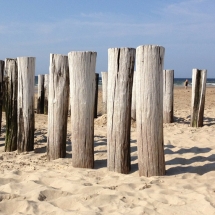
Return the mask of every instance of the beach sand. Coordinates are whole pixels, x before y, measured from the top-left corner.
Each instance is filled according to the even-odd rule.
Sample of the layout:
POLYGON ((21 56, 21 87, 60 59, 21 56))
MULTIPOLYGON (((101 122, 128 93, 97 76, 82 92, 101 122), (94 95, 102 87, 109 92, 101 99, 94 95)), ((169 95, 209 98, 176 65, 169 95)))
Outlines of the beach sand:
MULTIPOLYGON (((0 138, 0 214, 42 214, 46 215, 65 214, 84 214, 88 215, 95 214, 128 214, 132 215, 145 214, 215 214, 215 185, 214 181, 215 177, 215 88, 207 88, 206 97, 204 127, 200 128, 193 128, 189 127, 191 99, 191 88, 185 89, 180 87, 174 88, 174 110, 175 122, 170 124, 164 124, 164 143, 166 166, 166 175, 147 178, 138 176, 136 136, 135 122, 132 122, 131 135, 131 160, 132 164, 131 173, 126 175, 110 172, 106 169, 107 163, 107 156, 106 115, 101 116, 95 120, 95 169, 81 169, 72 167, 72 158, 70 136, 70 117, 68 121, 67 154, 66 158, 48 162, 46 158, 47 124, 47 116, 35 114, 35 148, 34 152, 18 154, 15 152, 5 153, 4 148, 5 126, 5 117, 3 113, 3 132, 0 138)), ((101 115, 101 91, 99 91, 99 100, 98 111, 101 115)))

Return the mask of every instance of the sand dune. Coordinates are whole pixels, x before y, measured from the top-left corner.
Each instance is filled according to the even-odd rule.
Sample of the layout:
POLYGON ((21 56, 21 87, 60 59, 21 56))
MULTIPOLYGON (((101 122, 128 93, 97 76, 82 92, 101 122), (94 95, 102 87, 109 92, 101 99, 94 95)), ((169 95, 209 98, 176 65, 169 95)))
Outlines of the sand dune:
MULTIPOLYGON (((3 127, 3 133, 0 139, 0 214, 44 214, 48 215, 63 214, 135 214, 208 214, 206 215, 215 214, 215 134, 215 88, 207 88, 205 111, 205 125, 201 128, 189 128, 190 112, 191 89, 175 88, 175 122, 170 124, 164 124, 164 134, 166 169, 166 176, 145 178, 138 175, 136 136, 135 122, 132 123, 131 136, 131 156, 132 166, 130 174, 125 175, 107 171, 107 155, 106 116, 104 115, 95 120, 95 169, 81 169, 72 167, 72 157, 70 137, 70 118, 68 124, 67 149, 67 154, 66 158, 48 162, 46 158, 47 123, 47 116, 36 114, 35 147, 34 152, 18 154, 16 152, 4 153, 4 143, 5 127, 3 127)), ((98 111, 101 112, 101 103, 100 101, 98 111)), ((5 119, 3 116, 3 126, 5 126, 5 119)))

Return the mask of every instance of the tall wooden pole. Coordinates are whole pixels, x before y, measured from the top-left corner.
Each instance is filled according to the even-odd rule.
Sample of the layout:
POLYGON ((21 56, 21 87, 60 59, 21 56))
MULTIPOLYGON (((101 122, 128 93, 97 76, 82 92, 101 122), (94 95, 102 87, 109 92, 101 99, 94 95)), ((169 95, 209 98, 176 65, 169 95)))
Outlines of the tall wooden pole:
POLYGON ((206 86, 207 74, 207 70, 205 70, 193 69, 192 78, 192 93, 191 112, 191 127, 201 127, 203 126, 204 108, 205 102, 206 86))
POLYGON ((131 118, 135 120, 136 120, 136 72, 134 72, 133 81, 132 94, 132 98, 131 113, 131 118))
POLYGON ((38 92, 37 107, 37 113, 39 114, 43 114, 44 112, 44 99, 45 95, 44 86, 44 75, 38 75, 38 92))
POLYGON ((3 97, 4 97, 3 93, 4 93, 3 87, 4 75, 4 64, 5 62, 1 60, 0 61, 0 134, 1 136, 1 131, 2 117, 3 101, 3 97))
POLYGON ((107 150, 108 156, 107 160, 108 170, 126 174, 130 172, 130 137, 131 115, 131 107, 132 89, 134 68, 135 58, 135 49, 131 48, 112 48, 108 50, 108 88, 107 111, 107 150))
POLYGON ((103 108, 102 112, 103 114, 107 114, 107 94, 108 78, 108 73, 106 72, 101 72, 102 80, 102 108, 103 108))
POLYGON ((72 162, 74 167, 85 168, 94 168, 94 107, 95 99, 94 101, 95 93, 95 73, 96 59, 97 53, 88 51, 86 52, 70 52, 68 55, 69 61, 70 83, 71 112, 71 122, 72 144, 72 162))
POLYGON ((138 157, 139 175, 142 176, 148 176, 146 177, 164 175, 165 173, 164 147, 163 142, 163 74, 164 54, 165 50, 163 47, 154 45, 146 45, 144 46, 140 46, 137 48, 136 61, 137 62, 136 69, 136 110, 137 139, 138 157))
POLYGON ((5 88, 5 96, 4 102, 5 102, 6 122, 6 127, 5 146, 5 150, 6 152, 15 151, 17 148, 17 103, 18 83, 18 73, 17 60, 15 59, 11 59, 7 58, 6 60, 5 58, 5 75, 6 73, 4 86, 5 88))
POLYGON ((33 57, 17 57, 18 69, 18 108, 18 114, 17 118, 18 122, 18 133, 17 135, 18 139, 17 143, 18 153, 35 150, 34 149, 34 126, 35 121, 34 114, 34 100, 35 66, 35 58, 33 57))
POLYGON ((47 150, 48 160, 52 160, 60 158, 64 158, 66 155, 66 148, 67 126, 68 109, 69 95, 69 76, 68 57, 58 54, 50 54, 50 59, 49 90, 49 99, 48 116, 48 131, 47 146, 47 150))
MULTIPOLYGON (((69 97, 68 110, 68 116, 71 116, 71 100, 69 95, 69 97)), ((70 94, 70 93, 69 92, 69 94, 70 94)))
POLYGON ((94 112, 94 118, 97 118, 97 113, 98 99, 98 90, 99 78, 99 74, 97 73, 95 73, 95 97, 94 112))
POLYGON ((173 106, 174 102, 174 70, 163 70, 163 122, 166 123, 171 123, 173 122, 174 110, 173 106))
POLYGON ((44 114, 47 115, 48 113, 48 102, 49 88, 49 74, 45 74, 44 81, 44 114))

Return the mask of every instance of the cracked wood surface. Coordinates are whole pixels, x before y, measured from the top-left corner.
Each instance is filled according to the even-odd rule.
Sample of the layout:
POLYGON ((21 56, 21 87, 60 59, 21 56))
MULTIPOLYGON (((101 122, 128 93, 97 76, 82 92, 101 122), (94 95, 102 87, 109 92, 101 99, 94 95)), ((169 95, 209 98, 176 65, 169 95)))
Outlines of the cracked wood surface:
POLYGON ((17 133, 18 140, 17 145, 18 151, 19 153, 34 150, 34 128, 35 124, 34 109, 34 94, 35 72, 35 60, 37 60, 33 57, 19 57, 17 58, 18 70, 18 98, 17 102, 18 114, 18 135, 17 133))
POLYGON ((193 69, 192 74, 192 91, 191 110, 191 124, 190 122, 191 127, 202 127, 203 125, 204 110, 205 102, 206 86, 207 74, 207 70, 205 70, 193 69))
POLYGON ((173 108, 174 100, 174 70, 163 70, 163 123, 171 123, 173 122, 174 112, 174 106, 173 108))
POLYGON ((17 103, 18 83, 18 72, 17 61, 16 59, 12 59, 6 58, 5 61, 5 84, 4 82, 5 90, 5 96, 4 96, 6 119, 6 127, 5 146, 5 150, 6 152, 15 151, 17 148, 17 103))
POLYGON ((50 54, 49 81, 48 113, 48 127, 47 150, 47 154, 48 160, 52 160, 60 158, 64 158, 66 155, 66 148, 67 126, 68 113, 69 91, 69 76, 68 57, 58 54, 50 54))
POLYGON ((126 174, 130 172, 130 137, 131 115, 131 101, 133 78, 135 58, 135 54, 136 50, 132 48, 112 48, 108 50, 108 87, 107 110, 107 162, 108 170, 126 174))
POLYGON ((152 176, 165 175, 164 147, 163 142, 163 72, 164 54, 165 50, 163 47, 154 45, 147 45, 143 46, 139 46, 137 49, 136 58, 136 102, 136 115, 137 137, 138 159, 139 175, 148 177, 152 176))
POLYGON ((68 54, 69 61, 70 83, 71 114, 72 152, 72 163, 74 167, 85 168, 94 168, 94 107, 95 99, 94 101, 95 93, 95 73, 96 59, 97 53, 88 51, 84 52, 79 52, 73 51, 68 54))

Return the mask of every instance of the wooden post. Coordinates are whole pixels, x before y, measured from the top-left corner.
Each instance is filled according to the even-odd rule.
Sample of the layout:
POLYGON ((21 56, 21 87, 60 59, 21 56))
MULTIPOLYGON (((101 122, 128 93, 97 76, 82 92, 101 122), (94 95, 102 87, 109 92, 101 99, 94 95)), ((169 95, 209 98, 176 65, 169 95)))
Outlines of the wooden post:
POLYGON ((1 134, 1 130, 2 118, 3 102, 3 97, 4 97, 3 93, 4 93, 3 89, 4 73, 4 61, 0 60, 0 136, 1 134))
MULTIPOLYGON (((71 100, 69 95, 69 97, 68 110, 68 116, 71 116, 71 100)), ((69 94, 70 94, 70 93, 69 92, 69 94)))
POLYGON ((17 102, 18 114, 17 118, 18 126, 18 132, 17 136, 18 140, 17 143, 18 153, 35 150, 34 149, 34 124, 35 120, 34 115, 34 100, 35 66, 35 58, 33 57, 19 57, 17 58, 18 68, 18 98, 17 102))
POLYGON ((94 118, 97 118, 97 113, 98 99, 98 90, 99 78, 99 74, 97 73, 95 73, 95 97, 94 112, 94 118))
POLYGON ((5 152, 9 152, 14 151, 17 149, 17 103, 18 83, 18 73, 17 60, 15 59, 11 59, 7 58, 6 60, 5 58, 5 75, 6 73, 4 86, 5 92, 4 100, 5 104, 6 120, 6 127, 5 146, 5 152))
POLYGON ((38 75, 38 92, 37 107, 37 113, 40 114, 44 114, 44 98, 45 94, 44 89, 44 75, 38 75))
POLYGON ((107 151, 108 155, 107 160, 108 170, 126 174, 130 172, 130 137, 131 115, 131 109, 132 89, 134 68, 135 58, 135 49, 131 48, 112 48, 108 50, 108 88, 107 111, 107 151))
POLYGON ((102 100, 103 114, 107 114, 107 94, 108 78, 108 73, 106 72, 101 72, 102 78, 102 100))
POLYGON ((85 168, 94 168, 94 107, 95 99, 94 101, 95 93, 95 73, 96 59, 97 53, 88 51, 86 52, 75 52, 75 51, 68 54, 69 61, 70 83, 71 112, 71 122, 72 144, 72 162, 74 167, 85 168))
POLYGON ((134 72, 133 80, 132 93, 132 98, 131 113, 131 118, 135 120, 136 120, 136 72, 134 72))
POLYGON ((140 46, 137 48, 136 61, 137 62, 136 69, 136 110, 137 139, 138 157, 139 175, 142 176, 148 176, 146 177, 164 175, 165 173, 164 147, 163 142, 163 74, 164 54, 165 50, 163 47, 154 45, 146 45, 144 46, 140 46))
POLYGON ((49 88, 49 74, 45 74, 44 81, 44 114, 47 115, 48 115, 48 102, 49 88))
POLYGON ((205 70, 193 69, 192 80, 192 90, 191 117, 191 127, 202 127, 203 125, 204 108, 205 102, 206 86, 207 74, 207 70, 205 70))
POLYGON ((50 54, 50 62, 49 87, 49 91, 48 122, 48 129, 47 148, 47 152, 48 160, 52 160, 60 158, 64 158, 66 155, 66 148, 67 126, 68 109, 69 95, 69 76, 68 57, 58 54, 50 54))
POLYGON ((174 110, 173 106, 174 102, 174 70, 163 70, 163 123, 171 123, 173 122, 174 110))

